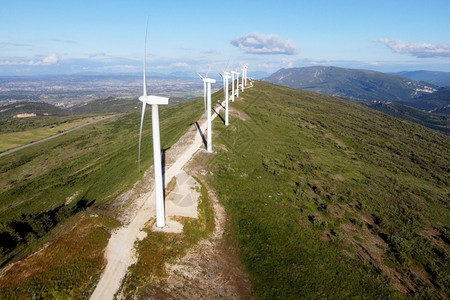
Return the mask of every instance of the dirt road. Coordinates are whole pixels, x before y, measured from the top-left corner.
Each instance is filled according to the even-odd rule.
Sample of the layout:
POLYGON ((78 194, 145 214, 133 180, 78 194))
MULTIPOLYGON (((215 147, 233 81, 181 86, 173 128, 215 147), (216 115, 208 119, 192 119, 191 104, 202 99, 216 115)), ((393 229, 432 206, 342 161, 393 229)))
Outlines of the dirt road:
MULTIPOLYGON (((90 298, 94 300, 114 299, 113 297, 120 287, 122 280, 126 274, 128 267, 136 261, 134 246, 136 240, 144 238, 146 235, 142 229, 149 220, 151 218, 155 216, 155 194, 153 190, 141 196, 144 199, 137 199, 143 201, 143 206, 139 208, 135 217, 129 224, 115 231, 112 235, 106 249, 106 253, 107 265, 94 292, 90 298)), ((199 131, 190 143, 185 145, 185 149, 181 151, 176 159, 165 172, 165 183, 170 182, 173 177, 177 175, 203 144, 203 140, 199 131)), ((200 132, 205 133, 207 124, 205 120, 200 126, 200 132)), ((222 106, 215 107, 217 113, 212 116, 213 120, 217 116, 222 106)))

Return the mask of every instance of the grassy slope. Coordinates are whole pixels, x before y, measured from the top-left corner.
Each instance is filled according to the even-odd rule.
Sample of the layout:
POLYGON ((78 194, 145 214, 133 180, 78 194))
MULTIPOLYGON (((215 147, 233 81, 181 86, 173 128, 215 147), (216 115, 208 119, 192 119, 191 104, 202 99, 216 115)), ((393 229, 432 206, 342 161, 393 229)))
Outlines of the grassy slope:
MULTIPOLYGON (((215 150, 219 152, 212 164, 217 188, 235 225, 235 233, 243 259, 254 279, 256 298, 328 297, 341 298, 352 296, 383 297, 398 295, 388 284, 387 270, 394 270, 417 289, 416 295, 429 295, 448 290, 448 245, 449 237, 448 202, 449 138, 421 127, 380 114, 351 103, 312 93, 287 89, 264 83, 256 83, 256 87, 245 91, 245 101, 232 104, 252 117, 249 121, 232 120, 228 129, 217 118, 214 125, 217 134, 215 150), (228 150, 225 154, 216 143, 223 143, 228 150), (374 254, 372 259, 363 255, 364 251, 374 254), (371 242, 376 241, 376 249, 371 248, 371 242), (381 261, 375 258, 381 252, 381 261)), ((84 129, 76 134, 46 144, 0 161, 2 175, 0 201, 2 227, 23 212, 29 217, 42 217, 39 213, 56 209, 70 196, 76 195, 71 206, 83 208, 95 199, 94 205, 104 203, 131 185, 139 175, 127 172, 136 167, 136 156, 139 116, 137 112, 107 123, 84 129)), ((197 101, 161 109, 162 148, 168 148, 203 111, 203 102, 197 101)), ((51 278, 66 278, 59 287, 46 286, 39 289, 44 295, 53 291, 59 295, 77 294, 86 292, 83 288, 70 286, 71 276, 58 273, 51 278)), ((151 127, 149 116, 146 120, 143 149, 151 149, 151 127)), ((81 286, 99 271, 94 269, 74 285, 81 286)), ((151 150, 143 160, 145 168, 151 165, 151 150)), ((102 244, 110 236, 102 233, 102 238, 94 240, 102 244)), ((38 275, 37 280, 48 275, 38 275)))
POLYGON ((366 101, 361 101, 361 103, 369 107, 374 109, 385 113, 395 117, 399 118, 422 125, 427 127, 444 133, 450 136, 450 116, 442 114, 432 113, 425 112, 415 108, 397 103, 385 103, 379 102, 375 103, 366 101))
MULTIPOLYGON (((105 204, 133 185, 139 177, 137 163, 137 156, 140 116, 140 112, 134 112, 79 129, 71 133, 35 146, 11 154, 0 159, 0 233, 2 238, 0 242, 0 264, 17 253, 32 241, 43 236, 61 221, 87 207, 105 204)), ((161 143, 162 148, 169 148, 187 130, 191 123, 197 120, 202 112, 202 101, 160 107, 161 143)), ((146 115, 143 133, 141 165, 143 171, 152 165, 151 113, 149 109, 146 115)))
MULTIPOLYGON (((130 188, 140 176, 137 171, 137 148, 140 118, 140 111, 128 114, 81 129, 54 140, 23 150, 0 159, 1 176, 0 211, 0 263, 25 257, 45 243, 49 245, 34 255, 21 260, 18 267, 7 270, 0 277, 0 298, 9 299, 39 297, 74 298, 89 297, 104 265, 103 252, 113 228, 119 225, 109 204, 118 194, 130 188), (72 203, 64 204, 70 198, 72 203)), ((160 107, 161 147, 167 150, 204 112, 201 99, 179 104, 160 107)), ((212 230, 214 223, 212 210, 202 188, 203 199, 200 210, 201 220, 183 220, 188 226, 182 236, 171 237, 162 251, 161 256, 167 260, 180 255, 190 246, 212 230)), ((148 109, 144 124, 141 166, 144 171, 153 163, 151 145, 151 113, 148 109)), ((148 264, 146 258, 152 250, 139 247, 145 267, 138 264, 126 285, 142 286, 140 275, 158 268, 165 264, 162 260, 155 261, 155 265, 148 264)), ((154 245, 161 235, 151 235, 142 242, 154 245)), ((212 99, 220 98, 220 93, 216 93, 212 99)))
POLYGON ((218 133, 216 140, 227 148, 227 152, 216 146, 217 156, 211 164, 215 175, 215 186, 235 226, 235 233, 243 259, 254 280, 254 293, 257 298, 304 298, 327 297, 344 299, 350 296, 384 298, 401 295, 394 287, 411 294, 425 296, 444 294, 449 290, 449 214, 449 137, 414 124, 387 116, 356 104, 310 92, 294 90, 257 81, 254 88, 244 91, 245 100, 233 104, 251 117, 250 121, 234 119, 226 129, 217 119, 214 125, 218 133), (399 276, 401 280, 390 279, 399 276))
MULTIPOLYGON (((2 152, 33 142, 46 138, 71 129, 86 123, 96 120, 100 119, 104 116, 89 116, 81 117, 81 116, 77 119, 72 119, 68 117, 64 118, 54 117, 49 117, 52 119, 52 123, 49 125, 41 125, 43 126, 21 131, 17 131, 4 133, 0 133, 0 138, 2 141, 0 144, 0 152, 2 152)), ((33 120, 26 120, 26 123, 34 123, 33 120)))

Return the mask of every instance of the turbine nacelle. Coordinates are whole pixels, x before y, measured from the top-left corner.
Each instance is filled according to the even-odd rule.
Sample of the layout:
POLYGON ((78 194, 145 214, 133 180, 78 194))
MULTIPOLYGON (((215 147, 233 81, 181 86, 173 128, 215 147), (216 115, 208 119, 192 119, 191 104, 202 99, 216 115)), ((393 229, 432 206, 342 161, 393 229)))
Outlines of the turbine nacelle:
POLYGON ((203 78, 202 80, 206 83, 216 83, 216 80, 211 78, 203 78))
POLYGON ((152 95, 148 96, 144 95, 139 97, 139 100, 144 103, 148 104, 167 105, 169 101, 169 98, 157 96, 152 95))

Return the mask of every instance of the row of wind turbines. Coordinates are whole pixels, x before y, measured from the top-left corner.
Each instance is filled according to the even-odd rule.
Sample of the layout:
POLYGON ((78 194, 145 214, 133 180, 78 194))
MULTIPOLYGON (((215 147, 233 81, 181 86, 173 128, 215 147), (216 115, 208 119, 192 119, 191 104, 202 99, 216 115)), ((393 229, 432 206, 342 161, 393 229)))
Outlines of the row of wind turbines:
MULTIPOLYGON (((163 177, 161 155, 159 120, 159 105, 167 105, 170 98, 151 95, 147 95, 146 80, 146 50, 148 26, 148 20, 145 37, 143 71, 143 95, 138 98, 143 103, 140 126, 138 163, 140 173, 140 166, 141 146, 143 123, 147 103, 152 106, 152 122, 153 142, 154 164, 156 207, 156 227, 161 228, 165 227, 165 213, 163 177)), ((212 124, 211 89, 211 84, 216 83, 216 79, 208 78, 209 70, 204 76, 198 75, 204 84, 204 95, 205 111, 207 118, 207 138, 206 149, 208 153, 212 153, 212 124)), ((229 85, 228 81, 231 77, 232 82, 231 101, 235 102, 235 95, 239 98, 239 72, 235 71, 228 72, 225 69, 220 75, 223 79, 223 84, 225 108, 225 125, 229 126, 229 117, 228 102, 230 97, 228 95, 229 85), (235 75, 237 88, 235 90, 235 75)), ((247 66, 243 65, 241 69, 242 73, 241 80, 241 92, 244 92, 244 88, 247 84, 247 66)))
MULTIPOLYGON (((212 78, 208 78, 209 71, 202 77, 198 72, 197 74, 204 83, 204 96, 205 112, 207 115, 207 152, 212 154, 212 140, 211 111, 212 110, 211 103, 211 84, 216 82, 216 80, 212 78)), ((231 100, 233 103, 235 100, 235 95, 239 98, 239 77, 240 73, 236 71, 227 72, 226 70, 219 74, 223 79, 223 84, 225 108, 225 126, 229 125, 229 107, 228 103, 229 99, 228 93, 229 89, 229 85, 228 81, 231 77, 232 81, 232 85, 231 100), (236 75, 236 81, 237 87, 235 90, 235 80, 234 75, 236 75)), ((248 66, 243 65, 241 71, 242 69, 241 85, 242 92, 244 91, 244 87, 246 84, 246 80, 248 66)))

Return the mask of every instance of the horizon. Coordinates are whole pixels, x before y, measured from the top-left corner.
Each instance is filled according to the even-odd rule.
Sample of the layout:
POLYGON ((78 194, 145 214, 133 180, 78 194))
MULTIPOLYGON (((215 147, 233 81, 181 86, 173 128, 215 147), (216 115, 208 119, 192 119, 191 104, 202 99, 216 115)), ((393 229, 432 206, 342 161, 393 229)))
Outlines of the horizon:
POLYGON ((443 0, 431 0, 426 4, 403 0, 394 2, 386 1, 367 3, 348 0, 337 3, 325 0, 312 2, 284 1, 282 5, 249 1, 243 3, 234 0, 224 9, 220 3, 209 3, 206 7, 202 1, 154 3, 143 1, 128 3, 124 1, 79 1, 72 3, 49 1, 42 3, 27 0, 20 2, 6 2, 2 4, 0 35, 0 76, 53 75, 74 75, 78 73, 95 73, 109 75, 142 73, 142 67, 146 21, 148 17, 147 72, 167 74, 175 72, 205 72, 209 69, 215 72, 237 68, 246 63, 249 67, 249 73, 261 71, 270 74, 282 68, 317 66, 332 66, 356 69, 366 69, 388 73, 421 70, 450 72, 450 37, 446 32, 450 25, 447 13, 450 9, 450 3, 443 0))
MULTIPOLYGON (((131 77, 142 78, 142 70, 141 72, 127 73, 111 73, 89 72, 84 72, 61 74, 63 73, 33 74, 10 75, 10 74, 5 75, 0 73, 0 78, 11 78, 15 77, 22 78, 31 77, 29 78, 58 77, 69 77, 73 76, 88 77, 131 77)), ((255 74, 269 76, 281 70, 317 67, 331 67, 347 69, 362 70, 372 71, 402 76, 404 76, 398 73, 411 72, 423 72, 450 73, 450 71, 444 71, 425 69, 399 70, 391 71, 382 71, 371 68, 344 67, 333 65, 305 65, 307 66, 293 67, 286 67, 280 66, 280 68, 272 72, 268 72, 260 70, 249 71, 249 74, 255 74)), ((162 72, 148 71, 146 73, 147 78, 167 78, 185 80, 198 78, 197 72, 182 71, 179 70, 165 73, 162 72)), ((220 78, 219 73, 215 73, 211 71, 212 75, 208 76, 214 78, 220 78)), ((257 80, 265 78, 260 76, 252 77, 257 80)))

